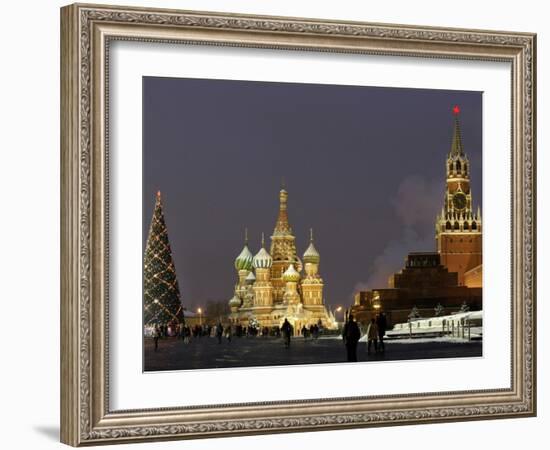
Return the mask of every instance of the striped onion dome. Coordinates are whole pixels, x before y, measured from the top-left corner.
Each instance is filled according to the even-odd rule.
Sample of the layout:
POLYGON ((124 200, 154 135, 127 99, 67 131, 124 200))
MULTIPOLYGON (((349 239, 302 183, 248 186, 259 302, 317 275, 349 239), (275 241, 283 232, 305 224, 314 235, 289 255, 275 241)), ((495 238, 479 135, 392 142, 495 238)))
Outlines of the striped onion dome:
POLYGON ((240 307, 241 303, 241 300, 236 296, 238 295, 234 295, 229 301, 228 303, 230 307, 240 307))
POLYGON ((246 278, 245 279, 246 282, 252 284, 256 281, 256 278, 254 272, 250 271, 246 278))
POLYGON ((312 242, 311 241, 303 256, 303 259, 305 263, 309 263, 318 264, 320 261, 320 255, 319 253, 312 242))
POLYGON ((300 280, 300 276, 299 272, 295 269, 293 264, 291 264, 283 274, 282 279, 286 282, 297 282, 300 280))
POLYGON ((252 264, 253 260, 253 256, 249 249, 247 244, 245 244, 241 252, 235 260, 235 268, 238 270, 251 270, 253 266, 252 264))
POLYGON ((266 250, 263 246, 255 256, 254 256, 253 260, 253 264, 255 268, 271 268, 273 261, 272 257, 271 256, 266 250))

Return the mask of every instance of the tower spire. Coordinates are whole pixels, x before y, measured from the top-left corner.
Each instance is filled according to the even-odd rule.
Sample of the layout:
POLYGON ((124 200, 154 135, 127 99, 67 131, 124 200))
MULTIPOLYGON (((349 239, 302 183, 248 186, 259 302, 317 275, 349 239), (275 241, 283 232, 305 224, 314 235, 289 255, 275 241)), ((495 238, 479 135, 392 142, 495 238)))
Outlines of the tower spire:
POLYGON ((264 232, 262 232, 261 235, 261 247, 264 248, 265 244, 265 239, 264 232))
POLYGON ((312 243, 314 239, 313 238, 313 228, 310 228, 310 243, 312 243))
POLYGON ((246 246, 248 243, 248 229, 246 226, 244 230, 245 235, 244 240, 246 246))
POLYGON ((278 216, 274 231, 274 234, 282 235, 291 234, 292 230, 289 224, 288 219, 287 207, 288 195, 287 191, 282 187, 279 193, 279 201, 280 203, 278 216))
POLYGON ((460 125, 458 117, 460 113, 460 109, 458 105, 455 105, 452 110, 454 117, 454 125, 453 136, 451 146, 451 155, 458 155, 462 156, 464 154, 464 150, 462 140, 460 125))
POLYGON ((470 184, 470 177, 471 169, 470 162, 464 150, 459 118, 460 108, 456 104, 451 110, 454 117, 454 126, 450 151, 446 159, 446 187, 442 211, 442 215, 436 219, 436 231, 435 235, 437 250, 440 256, 440 262, 450 272, 456 272, 458 285, 465 285, 467 279, 465 275, 471 269, 482 264, 482 251, 481 220, 474 216, 472 191, 470 184), (467 239, 462 238, 456 239, 456 235, 469 235, 467 239))

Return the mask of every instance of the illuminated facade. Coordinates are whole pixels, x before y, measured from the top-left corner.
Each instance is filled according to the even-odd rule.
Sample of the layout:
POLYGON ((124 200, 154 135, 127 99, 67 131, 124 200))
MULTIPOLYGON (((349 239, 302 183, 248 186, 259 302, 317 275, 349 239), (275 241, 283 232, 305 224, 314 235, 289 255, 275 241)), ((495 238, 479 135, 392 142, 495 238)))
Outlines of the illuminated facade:
POLYGON ((254 323, 262 327, 271 327, 280 326, 286 317, 297 332, 304 326, 308 327, 314 324, 320 324, 324 327, 332 329, 337 326, 333 316, 324 306, 323 291, 323 280, 319 273, 320 255, 313 243, 313 234, 311 230, 309 245, 303 255, 303 263, 297 254, 295 237, 289 223, 287 210, 288 192, 282 188, 279 194, 279 213, 271 239, 270 252, 266 250, 263 234, 260 250, 253 256, 248 246, 247 236, 244 247, 234 262, 238 277, 233 296, 229 301, 231 311, 229 318, 232 323, 246 325, 254 323))
POLYGON ((482 265, 482 225, 481 214, 479 206, 474 210, 472 191, 470 185, 470 163, 464 151, 458 116, 460 109, 456 106, 453 110, 454 116, 454 128, 451 148, 446 163, 446 189, 443 206, 440 214, 437 215, 435 225, 437 251, 441 257, 441 263, 451 272, 456 272, 458 276, 458 284, 479 287, 482 265), (480 276, 473 277, 472 273, 480 276))

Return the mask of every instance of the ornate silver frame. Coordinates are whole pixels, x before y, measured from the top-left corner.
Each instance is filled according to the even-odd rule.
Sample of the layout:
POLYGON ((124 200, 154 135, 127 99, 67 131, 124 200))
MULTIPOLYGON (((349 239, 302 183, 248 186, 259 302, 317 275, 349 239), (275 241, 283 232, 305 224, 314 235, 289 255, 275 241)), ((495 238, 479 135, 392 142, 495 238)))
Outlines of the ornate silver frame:
POLYGON ((536 39, 535 34, 319 20, 76 4, 61 8, 61 323, 61 441, 74 446, 168 439, 177 439, 345 428, 528 416, 536 415, 535 252, 536 213, 535 208, 535 133, 536 39), (106 234, 108 204, 106 171, 108 127, 106 72, 109 44, 114 39, 207 44, 214 45, 444 58, 508 61, 512 67, 512 262, 512 383, 509 389, 312 400, 129 411, 110 411, 108 398, 107 267, 108 244, 106 234))

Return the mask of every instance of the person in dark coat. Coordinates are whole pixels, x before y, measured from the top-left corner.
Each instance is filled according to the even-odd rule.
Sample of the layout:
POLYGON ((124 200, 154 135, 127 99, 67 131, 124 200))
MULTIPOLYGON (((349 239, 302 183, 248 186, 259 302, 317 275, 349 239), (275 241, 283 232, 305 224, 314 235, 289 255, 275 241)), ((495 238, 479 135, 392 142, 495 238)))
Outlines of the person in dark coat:
POLYGON ((374 316, 368 326, 366 334, 367 336, 367 353, 370 354, 371 352, 371 347, 373 343, 374 345, 375 353, 378 353, 378 335, 379 337, 378 328, 374 316))
POLYGON ((218 344, 221 344, 224 328, 221 322, 219 322, 216 328, 216 335, 218 342, 218 344))
POLYGON ((292 327, 288 320, 285 318, 284 322, 281 328, 281 331, 283 336, 285 348, 289 348, 292 331, 292 327))
POLYGON ((158 349, 158 343, 161 333, 160 329, 158 325, 155 325, 154 334, 154 350, 157 351, 158 349))
POLYGON ((384 352, 385 348, 383 339, 385 335, 387 328, 387 322, 386 317, 384 313, 380 313, 377 317, 376 319, 376 323, 378 330, 378 340, 380 352, 384 352))
POLYGON ((230 343, 232 338, 232 334, 233 334, 231 325, 228 325, 225 329, 225 335, 229 343, 230 343))
POLYGON ((191 336, 191 329, 188 325, 184 325, 183 332, 184 338, 184 342, 185 344, 189 344, 191 336))
POLYGON ((347 351, 347 362, 357 362, 357 350, 358 342, 361 336, 361 333, 358 325, 355 321, 353 315, 350 314, 346 323, 343 329, 342 337, 347 351))

